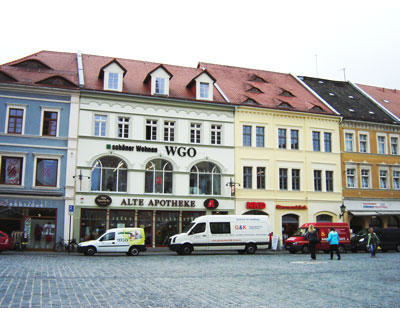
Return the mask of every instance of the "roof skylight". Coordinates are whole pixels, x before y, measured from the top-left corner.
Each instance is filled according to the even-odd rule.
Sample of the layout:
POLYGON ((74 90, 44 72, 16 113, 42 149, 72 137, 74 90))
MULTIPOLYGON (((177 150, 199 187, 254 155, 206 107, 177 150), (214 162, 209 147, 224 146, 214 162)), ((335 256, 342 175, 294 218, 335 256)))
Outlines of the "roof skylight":
POLYGON ((369 111, 369 114, 373 114, 372 115, 376 113, 372 111, 369 111))
POLYGON ((350 99, 354 99, 354 96, 350 95, 348 96, 350 99))
POLYGON ((328 94, 331 96, 335 96, 335 94, 331 92, 328 94))
POLYGON ((351 112, 355 112, 355 110, 351 108, 347 109, 351 112))
POLYGON ((383 101, 386 103, 389 103, 389 100, 384 99, 383 101))

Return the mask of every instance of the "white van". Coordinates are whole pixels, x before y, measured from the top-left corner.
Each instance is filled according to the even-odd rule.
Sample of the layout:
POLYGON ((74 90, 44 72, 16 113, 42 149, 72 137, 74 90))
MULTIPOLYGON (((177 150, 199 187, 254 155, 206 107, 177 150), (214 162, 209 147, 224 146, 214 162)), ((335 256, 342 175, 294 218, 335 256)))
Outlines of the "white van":
POLYGON ((175 251, 179 254, 188 255, 195 250, 237 250, 242 253, 254 254, 257 249, 267 249, 270 243, 269 234, 271 231, 269 225, 269 216, 259 215, 254 216, 250 215, 205 215, 197 218, 186 227, 183 233, 172 236, 169 240, 169 249, 175 251))
POLYGON ((78 244, 78 252, 82 252, 86 255, 93 256, 96 252, 100 253, 111 252, 120 253, 124 253, 135 256, 139 254, 140 251, 146 251, 145 242, 145 236, 143 228, 115 228, 106 231, 102 236, 95 240, 88 241, 82 242, 78 244))

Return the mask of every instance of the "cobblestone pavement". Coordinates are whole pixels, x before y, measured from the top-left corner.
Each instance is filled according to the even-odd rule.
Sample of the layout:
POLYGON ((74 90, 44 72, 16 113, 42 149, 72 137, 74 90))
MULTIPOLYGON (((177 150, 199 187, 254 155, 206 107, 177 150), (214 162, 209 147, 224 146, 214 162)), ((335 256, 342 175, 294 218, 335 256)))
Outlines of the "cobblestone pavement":
POLYGON ((400 307, 400 252, 377 253, 377 258, 370 258, 367 253, 344 254, 341 261, 329 260, 329 254, 319 254, 315 262, 310 260, 308 255, 265 252, 259 252, 255 255, 238 255, 233 253, 180 256, 167 252, 150 252, 134 257, 122 255, 97 255, 90 257, 77 254, 4 252, 0 254, 0 307, 163 307, 356 307, 400 307))

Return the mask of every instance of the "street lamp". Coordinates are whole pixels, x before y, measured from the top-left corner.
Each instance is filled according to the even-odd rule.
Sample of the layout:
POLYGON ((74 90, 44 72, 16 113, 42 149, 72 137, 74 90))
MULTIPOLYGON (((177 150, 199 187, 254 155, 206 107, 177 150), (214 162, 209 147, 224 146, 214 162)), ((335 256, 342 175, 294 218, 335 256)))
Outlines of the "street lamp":
POLYGON ((346 207, 342 201, 342 206, 341 204, 340 209, 341 213, 339 214, 339 218, 342 218, 343 217, 346 210, 346 207))
POLYGON ((231 196, 234 196, 235 194, 235 188, 236 186, 240 186, 240 184, 232 181, 232 178, 230 178, 230 180, 227 184, 226 182, 226 186, 232 187, 231 188, 231 196))

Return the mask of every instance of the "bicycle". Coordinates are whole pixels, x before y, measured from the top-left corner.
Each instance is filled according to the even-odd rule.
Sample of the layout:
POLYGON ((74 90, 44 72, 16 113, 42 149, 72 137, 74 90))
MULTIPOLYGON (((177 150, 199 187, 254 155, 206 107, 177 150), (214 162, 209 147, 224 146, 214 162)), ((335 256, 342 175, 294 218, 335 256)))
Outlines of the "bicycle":
POLYGON ((62 238, 60 238, 56 245, 56 251, 59 252, 63 251, 66 252, 72 252, 76 250, 78 244, 75 239, 73 239, 68 242, 66 241, 62 238))

